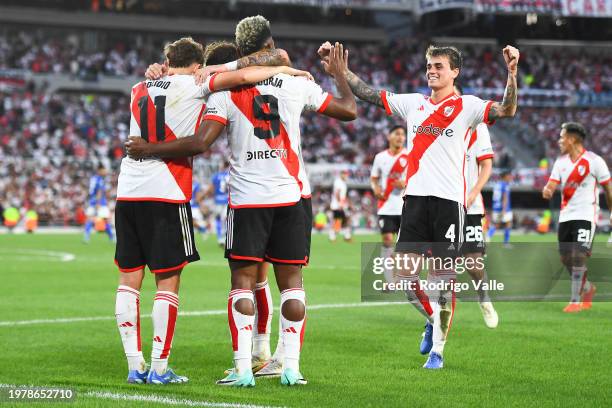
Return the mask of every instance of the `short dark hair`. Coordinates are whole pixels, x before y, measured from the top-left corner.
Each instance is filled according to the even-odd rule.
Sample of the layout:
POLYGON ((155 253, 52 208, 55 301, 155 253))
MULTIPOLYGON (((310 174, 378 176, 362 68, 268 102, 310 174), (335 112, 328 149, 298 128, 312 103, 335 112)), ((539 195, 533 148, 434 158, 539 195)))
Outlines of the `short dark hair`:
POLYGON ((584 126, 581 124, 577 122, 566 122, 561 125, 561 129, 565 129, 567 133, 572 133, 580 137, 581 141, 585 140, 587 136, 587 132, 584 126))
POLYGON ((235 34, 235 40, 241 55, 245 56, 261 50, 268 39, 272 37, 269 21, 260 15, 245 18, 237 24, 235 34))
POLYGON ((451 69, 457 69, 461 70, 462 66, 462 55, 460 51, 456 47, 450 46, 442 46, 438 47, 430 44, 426 51, 426 58, 433 57, 441 56, 445 56, 448 58, 451 69))
POLYGON ((388 134, 390 134, 392 133, 396 130, 401 128, 402 129, 405 131, 406 131, 405 127, 401 125, 394 125, 393 128, 392 126, 388 132, 388 134))
POLYGON ((239 58, 239 54, 237 46, 233 43, 225 41, 218 41, 208 44, 204 51, 204 64, 208 66, 209 65, 214 65, 223 64, 234 61, 239 58))
POLYGON ((169 66, 175 68, 181 68, 188 67, 195 63, 203 65, 204 57, 203 46, 199 43, 195 41, 190 37, 184 37, 172 43, 168 43, 164 48, 164 54, 168 61, 169 66))

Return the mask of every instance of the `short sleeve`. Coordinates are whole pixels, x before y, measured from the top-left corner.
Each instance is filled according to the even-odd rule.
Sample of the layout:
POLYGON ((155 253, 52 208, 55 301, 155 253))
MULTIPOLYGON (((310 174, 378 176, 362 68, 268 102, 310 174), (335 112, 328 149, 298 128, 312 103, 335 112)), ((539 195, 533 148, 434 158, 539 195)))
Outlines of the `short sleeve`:
POLYGON ((562 183, 561 182, 561 176, 560 165, 559 160, 556 160, 553 166, 551 174, 549 178, 549 182, 554 182, 558 184, 562 183))
POLYGON ((223 124, 223 125, 227 125, 228 119, 228 110, 227 97, 226 99, 227 92, 218 92, 211 94, 207 101, 206 108, 203 118, 203 120, 213 120, 223 124))
POLYGON ((381 177, 382 170, 380 166, 380 160, 379 155, 376 155, 371 169, 371 177, 375 177, 377 178, 381 177))
POLYGON ((381 93, 381 99, 387 115, 392 115, 394 114, 406 119, 410 111, 416 109, 420 106, 420 102, 422 102, 422 95, 414 93, 410 94, 396 94, 383 90, 381 93))
POLYGON ((463 110, 467 113, 468 121, 471 127, 475 128, 478 124, 483 123, 490 125, 495 123, 489 117, 493 101, 484 100, 472 95, 462 96, 463 104, 463 110))
POLYGON ((487 125, 482 123, 477 126, 476 130, 477 134, 476 149, 476 157, 477 161, 480 161, 494 157, 494 153, 493 148, 491 143, 490 134, 487 125))
POLYGON ((609 169, 603 158, 598 155, 594 163, 594 175, 597 181, 600 185, 604 185, 610 182, 611 180, 609 169))
POLYGON ((300 81, 303 94, 303 99, 304 109, 310 111, 322 112, 326 109, 333 97, 332 95, 325 91, 317 84, 304 78, 296 78, 296 81, 300 81))

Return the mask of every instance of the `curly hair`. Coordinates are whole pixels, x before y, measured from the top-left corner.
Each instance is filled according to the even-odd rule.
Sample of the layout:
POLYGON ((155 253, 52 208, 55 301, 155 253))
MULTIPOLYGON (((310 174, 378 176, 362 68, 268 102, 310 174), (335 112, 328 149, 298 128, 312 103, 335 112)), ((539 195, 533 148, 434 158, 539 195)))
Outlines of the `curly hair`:
POLYGON ((236 27, 235 38, 236 43, 242 55, 245 56, 255 52, 261 50, 268 39, 272 37, 269 20, 260 15, 245 18, 239 22, 236 27))
POLYGON ((195 41, 190 37, 184 37, 172 43, 168 43, 164 48, 164 54, 168 61, 170 67, 177 68, 183 68, 188 67, 194 63, 200 64, 204 64, 204 52, 202 44, 195 41))
POLYGON ((239 54, 237 46, 234 43, 225 41, 216 41, 208 44, 204 51, 204 65, 215 65, 222 64, 233 61, 239 58, 239 54))

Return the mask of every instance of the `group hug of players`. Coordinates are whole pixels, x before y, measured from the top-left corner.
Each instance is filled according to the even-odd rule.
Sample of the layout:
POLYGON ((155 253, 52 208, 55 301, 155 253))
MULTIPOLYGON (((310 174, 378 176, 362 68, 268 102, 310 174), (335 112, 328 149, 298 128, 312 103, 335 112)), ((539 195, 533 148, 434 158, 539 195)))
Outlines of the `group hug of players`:
MULTIPOLYGON (((355 96, 405 120, 407 128, 396 128, 390 137, 391 149, 376 159, 374 176, 380 183, 377 195, 381 200, 386 252, 394 251, 388 235, 399 231, 395 250, 416 257, 428 249, 423 244, 440 242, 453 245, 432 246, 433 255, 458 255, 466 225, 481 225, 466 218, 465 208, 481 201, 479 193, 468 191, 465 176, 467 147, 473 150, 472 166, 491 157, 483 141, 479 141, 479 124, 514 115, 517 105, 516 73, 520 52, 509 45, 502 52, 508 68, 508 80, 503 102, 494 102, 456 93, 453 87, 461 67, 461 54, 453 47, 431 47, 427 53, 427 79, 432 95, 398 94, 373 89, 348 69, 348 51, 340 44, 325 43, 318 49, 324 71, 335 80, 338 97, 322 90, 308 73, 291 68, 288 53, 275 48, 269 22, 259 15, 242 20, 236 27, 235 43, 213 43, 205 48, 187 37, 165 46, 166 64, 150 66, 145 80, 132 88, 130 135, 119 175, 116 211, 116 263, 121 273, 116 298, 116 318, 128 363, 128 382, 163 384, 189 381, 168 367, 179 305, 180 274, 185 265, 200 258, 195 246, 190 205, 192 178, 191 156, 206 152, 219 136, 227 137, 229 148, 229 194, 225 251, 231 273, 231 289, 226 306, 235 364, 217 384, 229 386, 255 386, 255 376, 280 376, 281 385, 306 385, 299 363, 306 324, 306 300, 301 271, 309 262, 312 220, 311 191, 301 152, 300 114, 307 109, 345 122, 357 118, 355 96), (145 266, 154 274, 157 287, 153 307, 153 347, 149 366, 142 355, 139 299, 145 266), (272 264, 280 294, 279 342, 273 356, 269 349, 272 303, 267 277, 267 264, 272 264), (397 206, 401 206, 401 216, 398 220, 397 206)), ((427 318, 430 348, 426 368, 443 367, 443 349, 454 305, 449 291, 432 300, 417 289, 408 295, 427 318)), ((395 270, 389 280, 416 280, 420 271, 395 270)), ((454 279, 454 270, 432 271, 437 279, 454 279)), ((558 180, 565 184, 566 169, 560 170, 558 180)), ((585 167, 588 176, 596 167, 585 167)), ((479 176, 475 187, 482 188, 479 176)))

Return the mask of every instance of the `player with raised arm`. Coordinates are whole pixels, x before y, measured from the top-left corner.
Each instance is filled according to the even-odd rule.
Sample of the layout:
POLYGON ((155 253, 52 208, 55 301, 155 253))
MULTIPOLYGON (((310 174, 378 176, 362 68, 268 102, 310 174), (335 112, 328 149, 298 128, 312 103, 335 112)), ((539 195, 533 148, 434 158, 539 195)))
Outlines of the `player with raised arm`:
POLYGON ((504 246, 511 247, 510 240, 513 217, 511 199, 511 192, 512 172, 507 169, 502 171, 500 180, 494 186, 492 198, 492 216, 491 225, 487 233, 488 239, 491 239, 495 233, 497 228, 504 227, 504 246))
MULTIPOLYGON (((129 367, 128 382, 163 384, 188 381, 186 377, 176 375, 171 369, 167 368, 178 311, 178 293, 181 271, 186 264, 199 259, 193 236, 192 218, 189 204, 192 190, 191 158, 160 159, 147 156, 135 160, 127 156, 122 160, 117 189, 116 221, 117 237, 115 261, 121 273, 116 301, 116 317, 129 367), (139 298, 146 265, 155 275, 157 290, 153 307, 153 343, 151 371, 148 371, 141 349, 139 298)), ((195 133, 200 123, 205 99, 215 90, 254 83, 284 72, 293 73, 297 71, 287 67, 251 67, 240 71, 217 74, 208 78, 203 85, 197 86, 193 75, 205 61, 202 46, 189 38, 183 38, 166 46, 164 51, 169 75, 158 80, 141 82, 132 87, 130 140, 137 139, 160 145, 195 133)))
MULTIPOLYGON (((571 276, 571 294, 570 303, 562 310, 569 314, 592 308, 592 300, 597 287, 587 279, 587 259, 591 253, 599 211, 599 203, 598 184, 604 188, 608 208, 612 208, 612 186, 609 169, 603 158, 583 147, 588 132, 581 124, 574 122, 562 123, 560 134, 559 145, 562 156, 555 161, 550 178, 543 190, 543 197, 547 200, 551 199, 558 185, 562 185, 562 198, 558 229, 559 249, 562 261, 571 276)), ((609 222, 612 226, 612 214, 609 222)))
POLYGON ((306 314, 305 293, 302 284, 302 266, 307 263, 305 219, 302 203, 302 183, 299 178, 301 162, 298 156, 301 138, 299 124, 302 110, 312 110, 337 119, 348 121, 356 118, 356 104, 346 81, 346 55, 341 45, 337 44, 325 69, 334 78, 341 97, 337 98, 324 91, 314 82, 285 75, 278 75, 255 86, 216 93, 209 98, 203 128, 196 136, 158 145, 138 141, 130 146, 130 154, 140 157, 152 155, 163 157, 180 157, 205 152, 227 127, 230 150, 230 192, 226 254, 232 274, 232 288, 228 301, 228 317, 234 353, 235 370, 217 384, 233 386, 251 386, 255 384, 251 366, 252 328, 255 323, 255 308, 253 296, 259 264, 264 261, 272 262, 281 295, 281 319, 284 356, 281 384, 286 385, 306 384, 299 367, 299 360, 304 334, 306 314))
POLYGON ((89 243, 92 229, 93 229, 96 218, 104 219, 105 225, 105 230, 112 243, 115 239, 110 221, 110 211, 108 206, 106 185, 107 183, 107 171, 104 165, 100 164, 97 169, 97 173, 90 178, 89 189, 89 198, 88 207, 86 211, 87 220, 85 226, 83 241, 85 243, 89 243))
MULTIPOLYGON (((426 53, 426 76, 431 95, 411 94, 395 94, 373 88, 348 69, 346 73, 351 90, 359 99, 385 109, 388 115, 398 115, 407 121, 408 168, 401 222, 396 251, 409 258, 419 258, 425 251, 432 250, 432 255, 437 258, 454 258, 463 242, 467 188, 465 177, 465 155, 467 151, 469 132, 482 122, 492 123, 495 119, 514 116, 517 108, 517 73, 519 50, 507 45, 502 52, 508 71, 506 88, 502 102, 485 101, 472 95, 456 95, 453 85, 461 70, 462 56, 456 48, 430 46, 426 53)), ((412 303, 429 320, 428 308, 433 311, 433 329, 431 335, 426 332, 421 345, 421 352, 429 352, 429 358, 423 367, 433 369, 443 368, 443 351, 454 310, 454 293, 450 290, 443 290, 434 298, 421 297, 422 302, 412 303)), ((419 279, 420 267, 412 270, 397 269, 398 278, 410 292, 418 288, 414 282, 419 279)), ((432 275, 448 287, 455 279, 455 270, 440 268, 432 275)), ((318 52, 324 59, 328 52, 330 44, 325 42, 318 52)), ((409 297, 419 297, 414 293, 409 297)))
MULTIPOLYGON (((394 249, 395 235, 399 232, 401 221, 401 214, 403 202, 402 197, 402 192, 405 187, 405 180, 408 162, 408 152, 405 147, 406 139, 406 132, 403 126, 397 125, 392 127, 388 133, 387 138, 389 145, 387 149, 377 154, 374 159, 371 172, 371 187, 374 195, 378 200, 377 211, 382 238, 381 257, 388 258, 393 255, 394 249)), ((388 283, 395 282, 393 268, 385 268, 384 275, 388 283)))
POLYGON ((337 233, 344 229, 344 240, 348 242, 351 240, 351 227, 347 212, 349 208, 347 179, 349 174, 348 170, 342 170, 338 176, 334 180, 332 187, 330 208, 333 214, 333 224, 329 234, 329 240, 335 243, 337 233))

